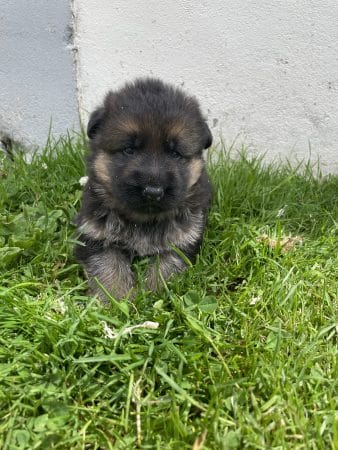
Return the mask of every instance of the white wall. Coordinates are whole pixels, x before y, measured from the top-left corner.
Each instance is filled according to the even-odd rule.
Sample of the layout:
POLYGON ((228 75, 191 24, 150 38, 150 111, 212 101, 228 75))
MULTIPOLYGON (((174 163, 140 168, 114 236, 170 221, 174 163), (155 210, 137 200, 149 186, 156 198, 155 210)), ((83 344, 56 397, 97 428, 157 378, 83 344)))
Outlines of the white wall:
POLYGON ((71 9, 69 0, 48 1, 44 0, 0 0, 0 139, 6 135, 16 141, 22 142, 29 147, 46 143, 50 127, 55 135, 63 134, 69 129, 78 128, 79 123, 76 96, 76 83, 72 49, 71 9))
POLYGON ((141 75, 153 75, 182 86, 198 97, 215 135, 221 135, 228 144, 238 135, 237 143, 246 142, 254 152, 266 152, 270 160, 279 157, 308 158, 310 142, 314 159, 319 155, 327 170, 338 172, 338 0, 315 1, 311 0, 229 0, 201 1, 183 0, 179 1, 137 0, 74 0, 77 32, 76 41, 78 48, 77 70, 79 103, 83 120, 100 101, 107 90, 118 88, 125 81, 141 75))

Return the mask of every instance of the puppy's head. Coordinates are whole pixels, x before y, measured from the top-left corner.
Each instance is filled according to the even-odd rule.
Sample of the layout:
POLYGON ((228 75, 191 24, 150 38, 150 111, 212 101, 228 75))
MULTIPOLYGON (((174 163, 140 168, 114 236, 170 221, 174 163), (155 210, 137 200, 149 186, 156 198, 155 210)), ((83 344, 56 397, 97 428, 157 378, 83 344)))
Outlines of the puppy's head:
POLYGON ((99 187, 105 198, 106 203, 130 217, 162 216, 181 207, 193 186, 198 182, 203 168, 202 152, 212 144, 212 136, 195 99, 186 95, 180 90, 154 79, 140 79, 116 92, 109 92, 102 106, 92 113, 88 125, 87 133, 90 140, 91 154, 89 160, 89 175, 99 187))

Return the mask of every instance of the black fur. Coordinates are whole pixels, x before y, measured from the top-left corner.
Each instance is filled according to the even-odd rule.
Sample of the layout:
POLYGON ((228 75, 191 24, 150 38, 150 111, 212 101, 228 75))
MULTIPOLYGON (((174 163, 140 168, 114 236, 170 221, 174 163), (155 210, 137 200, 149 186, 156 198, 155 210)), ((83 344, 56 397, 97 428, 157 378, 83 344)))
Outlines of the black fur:
POLYGON ((139 79, 116 92, 108 92, 103 105, 94 111, 89 120, 87 132, 90 139, 90 152, 87 165, 89 179, 84 191, 82 208, 76 220, 83 245, 78 245, 75 250, 76 257, 84 265, 94 291, 99 293, 93 280, 95 276, 116 298, 126 297, 133 288, 134 282, 130 265, 134 257, 157 256, 160 260, 150 265, 146 279, 149 289, 156 289, 158 285, 158 268, 165 279, 174 273, 184 270, 185 264, 171 246, 177 247, 191 259, 195 257, 201 242, 211 197, 211 187, 204 165, 202 152, 212 144, 212 135, 201 113, 197 101, 180 90, 155 79, 139 79))

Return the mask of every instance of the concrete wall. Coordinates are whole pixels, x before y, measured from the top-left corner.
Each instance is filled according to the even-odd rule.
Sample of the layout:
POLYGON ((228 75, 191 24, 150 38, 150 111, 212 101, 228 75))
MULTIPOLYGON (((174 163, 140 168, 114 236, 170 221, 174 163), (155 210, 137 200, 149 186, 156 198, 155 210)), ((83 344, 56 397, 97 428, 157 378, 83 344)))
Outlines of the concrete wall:
POLYGON ((71 6, 68 0, 0 0, 0 135, 9 134, 11 138, 21 141, 28 145, 38 144, 42 146, 46 142, 51 121, 53 133, 57 135, 66 132, 67 128, 78 127, 78 118, 75 75, 72 40, 72 27, 71 6))
POLYGON ((245 141, 253 152, 266 152, 270 160, 279 157, 308 158, 310 142, 314 159, 319 155, 327 170, 338 171, 338 2, 334 0, 319 2, 312 0, 255 0, 176 1, 136 0, 129 2, 122 0, 73 0, 77 27, 76 40, 79 50, 77 57, 77 76, 80 112, 85 121, 89 111, 99 103, 107 89, 119 87, 124 81, 142 75, 154 75, 182 86, 199 98, 215 135, 222 135, 228 144, 237 136, 237 143, 245 141))
POLYGON ((267 153, 269 160, 280 157, 308 158, 310 145, 313 159, 320 155, 325 171, 338 171, 338 2, 334 0, 319 2, 312 0, 228 0, 200 1, 114 0, 0 0, 0 138, 4 133, 27 144, 45 144, 51 121, 54 135, 65 133, 69 129, 78 128, 78 106, 84 123, 89 113, 100 101, 107 90, 121 86, 125 81, 141 75, 153 75, 182 86, 200 99, 204 111, 216 137, 222 136, 227 144, 237 137, 238 145, 245 142, 252 152, 267 153), (73 24, 75 29, 75 46, 73 40, 73 24), (74 25, 72 19, 72 11, 75 16, 74 25))

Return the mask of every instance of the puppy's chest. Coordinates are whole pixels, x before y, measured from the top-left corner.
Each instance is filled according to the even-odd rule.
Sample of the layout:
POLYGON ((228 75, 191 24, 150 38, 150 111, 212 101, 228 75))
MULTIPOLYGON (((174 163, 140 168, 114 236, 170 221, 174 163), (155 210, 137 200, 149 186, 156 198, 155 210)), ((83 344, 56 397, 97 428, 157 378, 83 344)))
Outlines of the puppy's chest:
POLYGON ((121 228, 118 234, 111 233, 108 239, 116 240, 119 246, 123 247, 132 252, 140 256, 144 256, 158 254, 170 250, 172 245, 179 248, 184 249, 195 243, 200 237, 203 230, 203 219, 202 212, 190 215, 188 220, 182 223, 178 221, 173 220, 156 224, 147 225, 141 224, 134 224, 121 228))
POLYGON ((201 237, 203 230, 204 218, 201 210, 196 213, 191 213, 184 222, 173 220, 169 220, 165 222, 151 224, 123 223, 113 218, 108 218, 105 224, 96 225, 92 222, 88 220, 80 227, 81 231, 93 238, 97 239, 104 240, 106 246, 116 245, 134 254, 141 256, 155 255, 170 250, 171 246, 175 246, 183 250, 195 244, 201 237))

